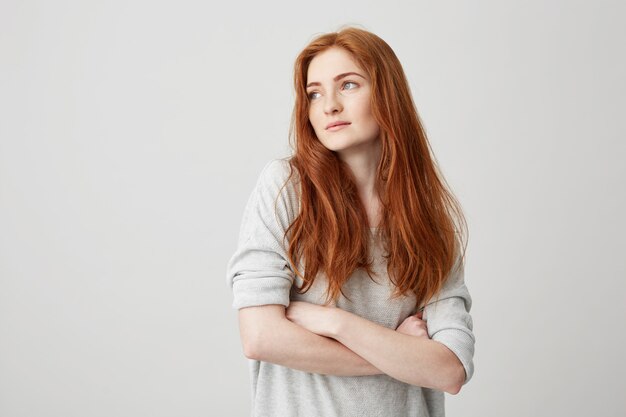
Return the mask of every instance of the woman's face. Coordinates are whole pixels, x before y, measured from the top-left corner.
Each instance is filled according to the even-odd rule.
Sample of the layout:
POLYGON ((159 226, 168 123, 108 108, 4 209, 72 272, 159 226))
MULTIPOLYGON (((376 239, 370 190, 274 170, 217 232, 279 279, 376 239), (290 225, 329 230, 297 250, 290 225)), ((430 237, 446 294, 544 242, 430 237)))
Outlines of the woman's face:
POLYGON ((379 138, 379 127, 372 115, 370 106, 371 86, 368 76, 354 61, 349 53, 342 48, 332 47, 315 56, 310 63, 307 74, 307 92, 309 99, 309 119, 319 140, 327 149, 341 153, 346 153, 365 149, 376 145, 379 138), (335 127, 329 126, 337 122, 343 122, 343 125, 335 127))

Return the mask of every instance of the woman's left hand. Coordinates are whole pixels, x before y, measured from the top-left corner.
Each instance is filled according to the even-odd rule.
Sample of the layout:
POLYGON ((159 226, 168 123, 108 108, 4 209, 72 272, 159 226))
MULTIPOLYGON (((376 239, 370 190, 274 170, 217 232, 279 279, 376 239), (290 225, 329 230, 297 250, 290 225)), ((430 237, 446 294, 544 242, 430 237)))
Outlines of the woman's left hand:
POLYGON ((407 317, 400 325, 396 330, 401 333, 413 336, 422 337, 420 338, 430 339, 427 326, 427 322, 423 320, 423 311, 419 311, 419 312, 413 315, 407 317))
POLYGON ((321 336, 332 337, 332 333, 333 326, 336 322, 336 315, 339 309, 332 306, 324 306, 302 301, 291 301, 289 306, 285 309, 286 318, 306 329, 321 336))

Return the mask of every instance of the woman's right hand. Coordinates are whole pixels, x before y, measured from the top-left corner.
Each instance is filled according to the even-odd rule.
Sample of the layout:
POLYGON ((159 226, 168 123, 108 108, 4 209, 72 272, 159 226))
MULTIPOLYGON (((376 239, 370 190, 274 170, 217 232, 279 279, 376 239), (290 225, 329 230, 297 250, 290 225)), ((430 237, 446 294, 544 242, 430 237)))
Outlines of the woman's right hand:
POLYGON ((429 339, 427 325, 426 321, 422 320, 422 313, 424 312, 420 311, 414 315, 408 316, 400 325, 396 330, 401 333, 413 336, 425 338, 429 339))

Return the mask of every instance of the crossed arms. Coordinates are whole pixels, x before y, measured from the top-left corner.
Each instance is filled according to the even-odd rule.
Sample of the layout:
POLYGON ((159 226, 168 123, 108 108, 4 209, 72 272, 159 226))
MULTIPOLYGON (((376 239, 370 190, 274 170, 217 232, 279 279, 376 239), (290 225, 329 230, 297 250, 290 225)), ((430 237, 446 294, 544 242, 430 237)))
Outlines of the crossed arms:
POLYGON ((454 394, 459 392, 466 376, 464 368, 456 355, 443 344, 425 337, 420 337, 388 328, 336 307, 328 307, 293 300, 287 309, 282 305, 264 305, 239 309, 239 325, 244 354, 249 358, 272 363, 308 372, 341 376, 353 376, 385 374, 409 384, 435 389, 454 394))

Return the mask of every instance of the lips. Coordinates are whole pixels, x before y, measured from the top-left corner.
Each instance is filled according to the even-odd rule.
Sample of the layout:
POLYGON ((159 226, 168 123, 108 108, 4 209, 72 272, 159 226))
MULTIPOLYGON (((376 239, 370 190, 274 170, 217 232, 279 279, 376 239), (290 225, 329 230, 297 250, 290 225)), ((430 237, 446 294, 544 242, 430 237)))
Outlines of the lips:
POLYGON ((326 126, 326 129, 329 129, 335 126, 345 125, 349 125, 350 123, 351 122, 343 121, 334 121, 336 122, 332 122, 326 126))

